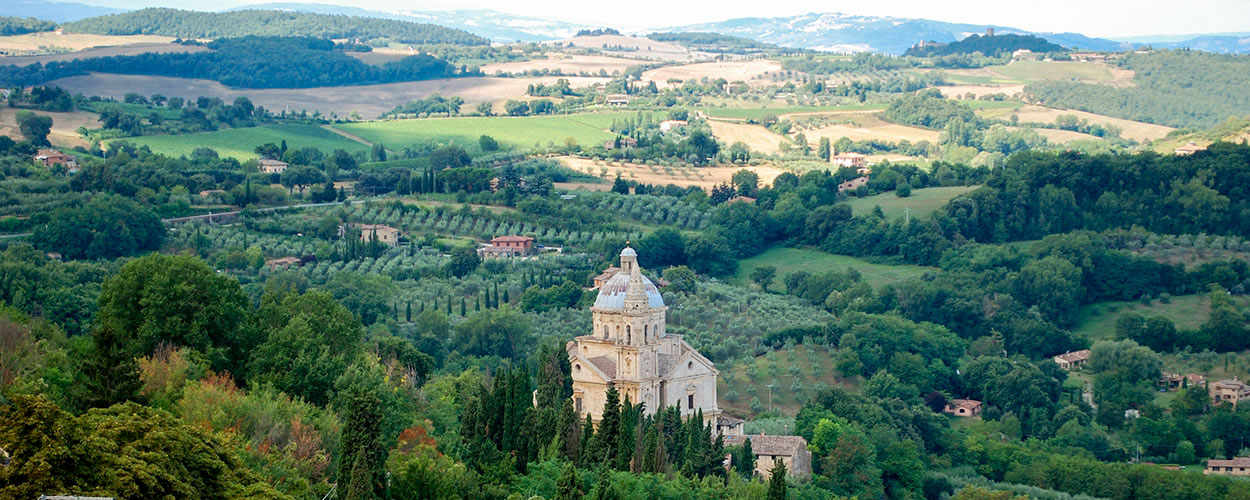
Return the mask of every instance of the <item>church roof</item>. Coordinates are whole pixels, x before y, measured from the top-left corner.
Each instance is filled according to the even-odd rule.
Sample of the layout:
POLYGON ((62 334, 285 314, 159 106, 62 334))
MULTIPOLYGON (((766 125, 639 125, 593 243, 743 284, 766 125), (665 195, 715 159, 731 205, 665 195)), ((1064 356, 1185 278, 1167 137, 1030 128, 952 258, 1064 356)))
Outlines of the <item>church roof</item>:
POLYGON ((610 379, 616 378, 616 363, 612 360, 605 356, 596 356, 587 360, 592 363, 610 379))
MULTIPOLYGON (((600 287, 594 306, 598 308, 608 308, 623 309, 630 277, 629 273, 623 271, 618 273, 600 287)), ((650 307, 664 307, 663 299, 655 284, 645 276, 641 276, 650 307)))

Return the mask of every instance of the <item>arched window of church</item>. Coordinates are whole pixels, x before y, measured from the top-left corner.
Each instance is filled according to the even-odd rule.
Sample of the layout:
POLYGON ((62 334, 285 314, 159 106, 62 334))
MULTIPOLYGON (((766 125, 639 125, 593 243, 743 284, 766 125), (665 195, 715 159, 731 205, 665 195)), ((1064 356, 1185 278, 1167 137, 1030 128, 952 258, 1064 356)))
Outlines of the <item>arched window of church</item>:
POLYGON ((644 325, 644 342, 648 340, 649 338, 649 325, 644 325))
POLYGON ((603 338, 605 338, 605 339, 609 337, 609 326, 605 325, 603 327, 603 338))
POLYGON ((632 343, 632 331, 631 326, 627 325, 626 328, 626 337, 627 343, 632 343))

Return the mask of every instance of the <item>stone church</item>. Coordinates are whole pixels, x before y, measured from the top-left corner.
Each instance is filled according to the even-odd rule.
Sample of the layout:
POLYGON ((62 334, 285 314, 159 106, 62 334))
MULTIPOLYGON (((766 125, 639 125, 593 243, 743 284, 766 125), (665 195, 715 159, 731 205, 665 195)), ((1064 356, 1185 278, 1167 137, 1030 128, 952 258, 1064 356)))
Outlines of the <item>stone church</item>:
POLYGON ((627 246, 620 254, 620 271, 601 285, 592 309, 593 329, 591 334, 577 337, 566 345, 572 370, 574 406, 580 415, 590 415, 595 423, 601 419, 609 386, 615 386, 622 402, 627 395, 632 403, 645 403, 645 413, 654 414, 659 408, 671 406, 679 409, 684 417, 701 409, 705 422, 720 425, 721 412, 717 402, 717 371, 712 362, 693 349, 681 336, 668 334, 666 330, 666 306, 655 284, 641 273, 635 250, 627 246))

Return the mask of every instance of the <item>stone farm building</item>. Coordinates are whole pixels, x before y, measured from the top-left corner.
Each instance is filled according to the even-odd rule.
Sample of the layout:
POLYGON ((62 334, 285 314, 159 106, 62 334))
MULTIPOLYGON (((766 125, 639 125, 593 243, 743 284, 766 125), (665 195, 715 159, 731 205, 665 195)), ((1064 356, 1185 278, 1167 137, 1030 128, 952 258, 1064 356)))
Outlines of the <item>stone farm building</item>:
POLYGON ((1200 151, 1204 151, 1208 148, 1198 145, 1194 142, 1189 142, 1185 145, 1174 149, 1174 154, 1177 156, 1188 156, 1200 151))
POLYGON ((385 225, 373 224, 364 224, 360 226, 360 240, 366 242, 375 241, 394 247, 399 245, 400 230, 396 228, 385 225))
POLYGON ((270 159, 260 159, 258 162, 258 168, 261 173, 275 174, 274 173, 280 174, 286 170, 288 166, 286 162, 270 159))
POLYGON ((1237 457, 1230 460, 1209 459, 1203 472, 1204 474, 1211 475, 1216 474, 1221 475, 1250 476, 1250 457, 1237 457))
POLYGON ((608 94, 605 99, 605 103, 610 106, 623 106, 628 105, 630 101, 630 97, 625 94, 608 94))
POLYGON ((752 451, 755 456, 755 473, 765 479, 771 478, 771 471, 775 465, 775 460, 780 460, 785 464, 789 476, 793 478, 806 478, 811 476, 811 454, 808 450, 806 440, 800 436, 787 436, 765 435, 745 435, 725 436, 724 441, 725 446, 741 446, 748 438, 751 442, 752 451))
POLYGON ((983 406, 980 401, 967 399, 954 399, 947 402, 943 411, 945 413, 960 417, 979 417, 983 406))
POLYGON ((718 405, 716 382, 719 373, 711 361, 700 354, 679 335, 669 334, 666 328, 666 305, 656 285, 641 273, 634 248, 627 247, 620 253, 620 270, 603 284, 591 309, 593 330, 590 334, 576 337, 566 345, 572 370, 574 407, 579 415, 588 415, 595 423, 601 419, 609 387, 615 387, 623 401, 627 396, 632 403, 644 403, 647 414, 654 414, 659 408, 676 407, 686 417, 701 411, 706 424, 718 424, 722 413, 718 405))
POLYGON ((47 168, 55 166, 63 166, 68 169, 73 170, 77 169, 78 165, 77 161, 75 157, 52 149, 40 149, 33 158, 36 162, 47 168))
POLYGON ((868 177, 859 177, 843 183, 839 184, 838 188, 838 192, 841 193, 848 190, 856 190, 858 187, 866 185, 868 181, 868 177))

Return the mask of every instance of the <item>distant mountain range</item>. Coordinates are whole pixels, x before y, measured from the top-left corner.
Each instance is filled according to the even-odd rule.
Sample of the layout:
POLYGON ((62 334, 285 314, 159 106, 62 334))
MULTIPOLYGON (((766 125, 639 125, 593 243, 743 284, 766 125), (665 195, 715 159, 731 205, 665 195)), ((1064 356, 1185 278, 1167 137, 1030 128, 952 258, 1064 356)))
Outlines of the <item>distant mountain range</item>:
MULTIPOLYGON (((812 13, 798 16, 763 18, 739 18, 716 22, 654 29, 646 32, 712 32, 752 39, 780 46, 849 53, 866 51, 899 54, 922 40, 946 43, 960 40, 972 34, 984 34, 989 27, 1002 34, 1035 35, 1068 48, 1091 50, 1120 50, 1146 45, 1159 49, 1184 47, 1219 53, 1250 53, 1250 32, 1126 37, 1117 39, 1095 38, 1075 33, 1052 33, 1032 32, 1005 26, 953 23, 923 19, 855 15, 836 13, 812 13)), ((505 13, 487 9, 467 10, 400 10, 380 11, 330 4, 288 2, 256 4, 234 9, 267 9, 371 17, 429 23, 462 29, 497 42, 528 42, 569 38, 581 29, 598 27, 505 13)), ((121 9, 39 0, 0 0, 0 15, 40 18, 57 22, 65 22, 122 11, 121 9)))

